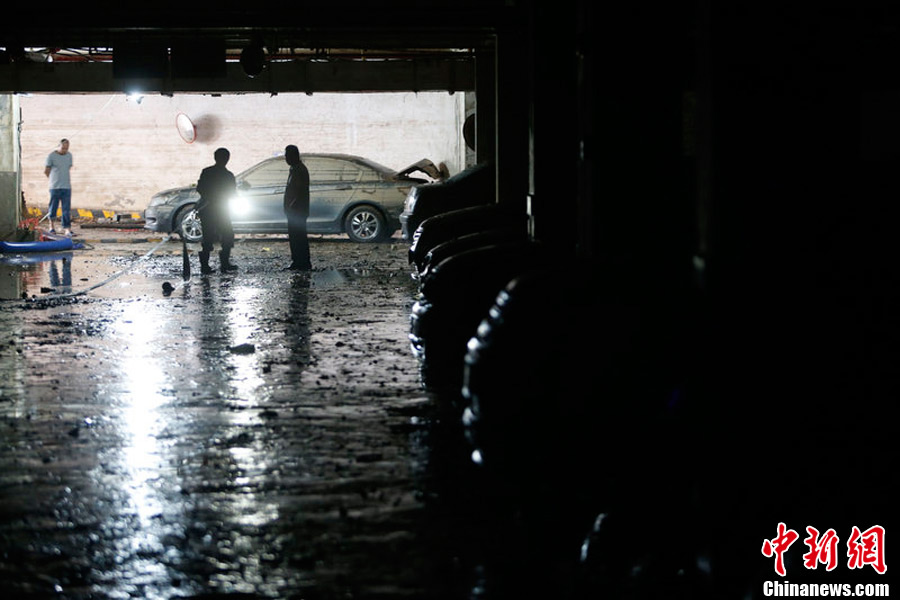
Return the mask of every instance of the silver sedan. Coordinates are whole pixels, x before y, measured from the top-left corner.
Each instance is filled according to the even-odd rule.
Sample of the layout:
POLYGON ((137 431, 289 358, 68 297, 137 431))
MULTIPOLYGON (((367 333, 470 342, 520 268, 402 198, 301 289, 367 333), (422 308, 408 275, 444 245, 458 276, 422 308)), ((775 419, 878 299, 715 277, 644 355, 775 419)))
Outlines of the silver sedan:
MULTIPOLYGON (((424 159, 400 171, 395 171, 375 162, 358 156, 339 154, 300 154, 310 173, 310 215, 306 224, 310 233, 345 234, 355 242, 376 242, 390 237, 400 226, 399 218, 407 195, 412 186, 442 179, 445 175, 430 160, 424 159), (416 171, 428 177, 412 177, 416 171)), ((283 157, 273 157, 262 161, 237 175, 237 193, 229 204, 235 233, 287 233, 287 223, 283 208, 283 195, 289 168, 283 157)), ((187 242, 198 242, 202 237, 202 227, 194 207, 200 197, 193 186, 170 189, 155 194, 144 212, 145 228, 153 231, 180 234, 187 242)))

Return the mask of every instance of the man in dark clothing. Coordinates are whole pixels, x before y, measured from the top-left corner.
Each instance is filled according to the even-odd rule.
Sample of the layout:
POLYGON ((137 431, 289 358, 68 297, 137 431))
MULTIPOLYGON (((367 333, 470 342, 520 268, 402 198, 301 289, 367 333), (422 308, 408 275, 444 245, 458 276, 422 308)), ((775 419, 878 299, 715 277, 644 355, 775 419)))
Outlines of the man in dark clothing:
POLYGON ((285 148, 285 159, 290 168, 284 195, 284 208, 288 224, 288 232, 292 262, 288 269, 293 270, 308 271, 312 269, 309 245, 307 237, 307 220, 309 215, 310 195, 310 179, 308 169, 301 161, 298 148, 292 144, 285 148))
POLYGON ((230 255, 235 238, 229 213, 229 202, 236 192, 235 176, 225 167, 231 155, 226 148, 218 148, 214 154, 215 164, 202 170, 197 186, 197 190, 201 198, 197 205, 197 210, 201 220, 202 230, 201 252, 199 254, 202 275, 214 272, 209 265, 209 257, 215 243, 219 243, 221 248, 219 255, 221 272, 233 271, 238 268, 230 262, 230 255))

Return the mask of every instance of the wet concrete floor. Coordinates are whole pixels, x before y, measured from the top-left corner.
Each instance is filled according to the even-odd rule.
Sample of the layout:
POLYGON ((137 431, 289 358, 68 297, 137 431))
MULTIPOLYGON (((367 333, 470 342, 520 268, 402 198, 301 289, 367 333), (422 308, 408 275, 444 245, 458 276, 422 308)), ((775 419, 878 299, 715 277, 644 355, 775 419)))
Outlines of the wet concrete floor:
POLYGON ((403 241, 363 246, 327 236, 311 242, 315 271, 307 275, 284 271, 289 252, 285 238, 241 239, 232 255, 239 272, 201 277, 192 252, 193 278, 182 282, 182 242, 105 243, 54 255, 3 255, 0 264, 0 532, 0 598, 508 598, 526 567, 516 559, 518 543, 499 532, 497 513, 486 512, 454 423, 439 399, 424 389, 407 341, 409 310, 416 292, 403 241))

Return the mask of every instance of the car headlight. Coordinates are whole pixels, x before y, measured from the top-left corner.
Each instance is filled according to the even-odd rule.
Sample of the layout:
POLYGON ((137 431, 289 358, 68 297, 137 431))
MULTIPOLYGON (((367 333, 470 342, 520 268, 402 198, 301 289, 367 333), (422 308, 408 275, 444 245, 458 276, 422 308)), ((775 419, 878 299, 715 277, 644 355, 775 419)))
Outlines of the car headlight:
POLYGON ((251 206, 249 201, 246 197, 239 195, 234 195, 229 201, 229 210, 231 215, 239 217, 249 215, 251 206))
POLYGON ((414 211, 418 195, 418 188, 412 187, 408 193, 406 198, 404 210, 409 213, 414 211))

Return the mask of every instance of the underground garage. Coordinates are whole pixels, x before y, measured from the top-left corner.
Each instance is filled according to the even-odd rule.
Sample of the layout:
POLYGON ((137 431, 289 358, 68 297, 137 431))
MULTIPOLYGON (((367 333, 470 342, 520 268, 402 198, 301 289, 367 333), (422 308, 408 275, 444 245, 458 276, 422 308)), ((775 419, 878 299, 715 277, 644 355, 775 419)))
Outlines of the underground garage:
POLYGON ((47 15, 29 6, 0 26, 1 231, 7 245, 24 229, 16 111, 25 94, 125 94, 134 86, 165 99, 182 95, 435 93, 466 95, 460 170, 411 189, 403 224, 391 238, 368 244, 328 235, 311 236, 312 272, 285 272, 287 241, 282 234, 242 235, 233 252, 238 271, 200 275, 194 244, 175 232, 105 243, 82 232, 63 250, 4 246, 0 354, 0 590, 10 598, 516 598, 753 598, 806 595, 889 596, 895 455, 890 407, 897 399, 896 176, 897 82, 891 62, 898 48, 898 12, 890 5, 847 3, 831 11, 769 3, 675 3, 663 8, 539 1, 386 3, 207 11, 189 3, 100 11, 65 6, 47 15))

